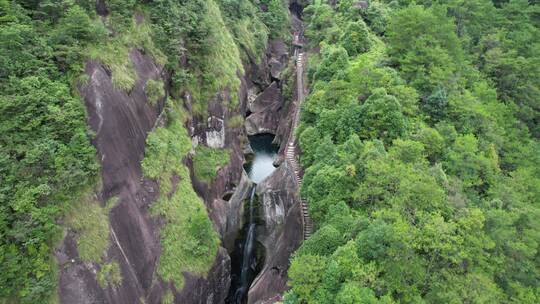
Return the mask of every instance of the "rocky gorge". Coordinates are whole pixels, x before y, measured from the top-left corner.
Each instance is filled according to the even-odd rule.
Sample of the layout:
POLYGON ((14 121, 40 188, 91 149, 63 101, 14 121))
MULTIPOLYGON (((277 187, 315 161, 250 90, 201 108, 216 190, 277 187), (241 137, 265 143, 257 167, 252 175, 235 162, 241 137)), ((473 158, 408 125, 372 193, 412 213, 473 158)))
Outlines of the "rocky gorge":
MULTIPOLYGON (((252 223, 257 263, 251 266, 254 273, 244 297, 236 303, 272 303, 278 301, 286 290, 287 272, 290 256, 300 245, 303 239, 302 217, 298 186, 292 165, 284 159, 285 147, 294 130, 296 90, 289 88, 293 93, 285 98, 283 90, 286 85, 295 86, 294 46, 280 39, 269 40, 265 53, 259 59, 244 63, 245 74, 240 77, 241 84, 238 94, 239 106, 231 109, 225 102, 232 97, 228 91, 219 92, 209 103, 206 115, 196 114, 192 109, 192 100, 188 91, 183 96, 183 103, 188 115, 186 127, 191 138, 193 152, 198 145, 230 150, 230 161, 218 170, 215 178, 209 182, 200 179, 194 174, 192 157, 186 157, 185 162, 190 171, 191 182, 196 193, 203 199, 214 228, 220 236, 221 244, 210 270, 205 277, 184 271, 184 287, 179 291, 169 282, 164 281, 155 273, 160 256, 160 228, 164 225, 163 220, 150 214, 150 206, 161 196, 159 183, 143 176, 141 166, 145 153, 145 143, 148 133, 165 123, 163 113, 166 96, 151 104, 145 90, 149 80, 159 80, 167 84, 170 80, 166 70, 149 56, 137 49, 130 50, 129 58, 137 74, 137 82, 129 93, 114 87, 110 69, 98 61, 88 61, 84 68, 89 81, 78 88, 87 108, 89 126, 96 133, 92 144, 97 148, 101 171, 101 182, 94 199, 104 204, 114 198, 115 202, 109 213, 109 245, 104 260, 119 262, 121 281, 116 285, 101 286, 98 281, 96 264, 82 261, 77 250, 76 232, 68 230, 55 253, 59 266, 59 299, 61 303, 164 303, 166 291, 173 289, 174 303, 225 303, 233 303, 228 297, 235 268, 239 264, 237 250, 249 233, 246 229, 252 223), (249 136, 270 135, 277 152, 273 161, 277 168, 269 175, 255 184, 246 171, 256 152, 251 148, 249 136), (236 116, 242 116, 243 124, 235 125, 229 122, 236 116), (249 221, 249 212, 254 212, 256 221, 249 221)), ((298 6, 292 5, 292 32, 301 32, 301 22, 296 13, 298 6)))

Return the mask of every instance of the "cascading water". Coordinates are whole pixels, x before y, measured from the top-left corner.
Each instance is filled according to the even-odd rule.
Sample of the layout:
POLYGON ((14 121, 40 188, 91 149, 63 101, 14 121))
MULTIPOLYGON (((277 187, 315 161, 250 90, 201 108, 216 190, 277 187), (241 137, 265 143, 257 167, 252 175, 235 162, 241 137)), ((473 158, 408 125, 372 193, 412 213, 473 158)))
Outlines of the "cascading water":
POLYGON ((253 214, 254 210, 253 206, 253 202, 255 195, 255 188, 254 186, 250 197, 249 210, 249 221, 248 232, 244 244, 240 277, 239 283, 239 287, 236 291, 234 295, 234 304, 241 304, 245 298, 249 289, 249 285, 251 284, 251 278, 253 273, 255 269, 256 263, 254 252, 255 246, 255 239, 256 225, 254 221, 253 214))
POLYGON ((253 187, 249 201, 249 207, 248 220, 244 228, 244 238, 237 239, 237 248, 232 256, 232 263, 233 273, 230 291, 225 303, 232 304, 242 304, 246 302, 250 286, 257 272, 256 232, 255 206, 256 194, 255 196, 256 188, 254 185, 253 187))
MULTIPOLYGON (((241 304, 246 303, 249 289, 254 279, 260 270, 261 260, 265 258, 258 252, 258 248, 256 237, 257 215, 257 205, 256 186, 253 186, 249 200, 249 205, 247 205, 245 210, 250 210, 245 215, 245 223, 239 237, 236 241, 235 249, 231 254, 232 280, 228 298, 226 300, 226 304, 241 304)), ((261 134, 249 137, 250 144, 254 154, 252 161, 245 166, 249 177, 255 183, 260 183, 276 169, 273 165, 273 160, 278 147, 272 144, 274 136, 270 134, 261 134)))

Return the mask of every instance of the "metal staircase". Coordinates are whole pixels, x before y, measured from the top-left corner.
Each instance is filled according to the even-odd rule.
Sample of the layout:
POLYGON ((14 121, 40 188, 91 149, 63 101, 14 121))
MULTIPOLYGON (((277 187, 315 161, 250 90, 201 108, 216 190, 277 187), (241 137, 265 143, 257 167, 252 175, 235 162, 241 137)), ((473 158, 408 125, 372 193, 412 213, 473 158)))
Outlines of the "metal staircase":
MULTIPOLYGON (((295 115, 293 120, 292 131, 285 153, 285 157, 292 166, 295 175, 295 179, 298 185, 298 189, 301 189, 302 180, 300 176, 301 168, 298 161, 296 150, 296 138, 295 131, 298 126, 300 115, 301 104, 304 99, 303 70, 304 66, 304 53, 296 49, 295 53, 296 57, 297 85, 297 98, 295 111, 295 115)), ((313 232, 313 222, 309 214, 308 205, 306 200, 301 198, 301 204, 303 224, 303 230, 304 240, 310 237, 313 232)))

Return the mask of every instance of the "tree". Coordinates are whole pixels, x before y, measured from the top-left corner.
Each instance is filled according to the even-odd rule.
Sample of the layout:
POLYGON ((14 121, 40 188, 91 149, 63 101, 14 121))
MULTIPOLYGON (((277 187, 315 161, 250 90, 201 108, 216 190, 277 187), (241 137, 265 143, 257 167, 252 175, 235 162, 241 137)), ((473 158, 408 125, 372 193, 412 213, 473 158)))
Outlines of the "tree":
POLYGON ((349 56, 355 56, 362 53, 368 51, 371 45, 371 41, 369 37, 368 30, 366 24, 361 20, 354 22, 350 22, 346 27, 340 39, 340 42, 347 52, 349 56))
POLYGON ((316 71, 313 76, 313 80, 329 81, 334 78, 338 78, 343 77, 343 73, 344 69, 348 66, 348 54, 346 50, 342 46, 336 47, 327 46, 322 48, 321 53, 322 59, 316 71))
POLYGON ((459 40, 455 32, 455 27, 451 19, 446 16, 444 10, 437 6, 427 9, 417 5, 412 5, 397 12, 390 20, 387 30, 387 36, 389 47, 389 55, 398 64, 404 78, 410 82, 414 87, 425 95, 430 94, 434 88, 440 85, 446 85, 455 82, 456 73, 460 71, 463 60, 463 56, 459 40))
POLYGON ((293 258, 288 273, 290 281, 292 285, 292 291, 297 297, 300 302, 311 302, 317 289, 319 289, 319 285, 322 280, 326 266, 327 259, 316 255, 303 255, 293 258))
POLYGON ((388 95, 385 89, 377 89, 361 106, 360 137, 363 139, 380 139, 388 143, 397 138, 405 134, 407 127, 407 123, 402 111, 401 106, 397 99, 392 95, 388 95))

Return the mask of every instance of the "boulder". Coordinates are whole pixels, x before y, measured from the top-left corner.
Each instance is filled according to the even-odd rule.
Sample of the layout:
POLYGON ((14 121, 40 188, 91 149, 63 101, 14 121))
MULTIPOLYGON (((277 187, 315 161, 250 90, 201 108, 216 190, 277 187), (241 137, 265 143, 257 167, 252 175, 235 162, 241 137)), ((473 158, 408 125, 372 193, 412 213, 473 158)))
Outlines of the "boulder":
POLYGON ((279 118, 277 113, 268 111, 269 112, 260 112, 252 114, 245 119, 245 127, 247 135, 251 136, 252 135, 268 133, 275 134, 277 127, 279 123, 279 118))
POLYGON ((249 104, 249 110, 253 113, 261 112, 266 111, 276 111, 280 107, 282 100, 281 90, 278 85, 275 81, 269 86, 260 94, 249 104))
POLYGON ((228 293, 230 285, 230 258, 225 249, 220 247, 216 258, 214 264, 208 273, 208 278, 199 277, 189 273, 184 273, 185 279, 185 284, 183 290, 175 299, 175 303, 205 304, 214 303, 224 303, 226 297, 228 293))
POLYGON ((248 303, 266 303, 273 299, 279 299, 281 294, 287 290, 287 272, 289 265, 289 259, 291 255, 300 245, 303 239, 300 200, 298 196, 298 189, 293 170, 288 162, 283 162, 281 166, 262 182, 257 185, 256 193, 262 200, 262 216, 264 224, 257 228, 258 233, 257 240, 263 244, 265 251, 265 261, 262 269, 251 285, 248 296, 248 303))

